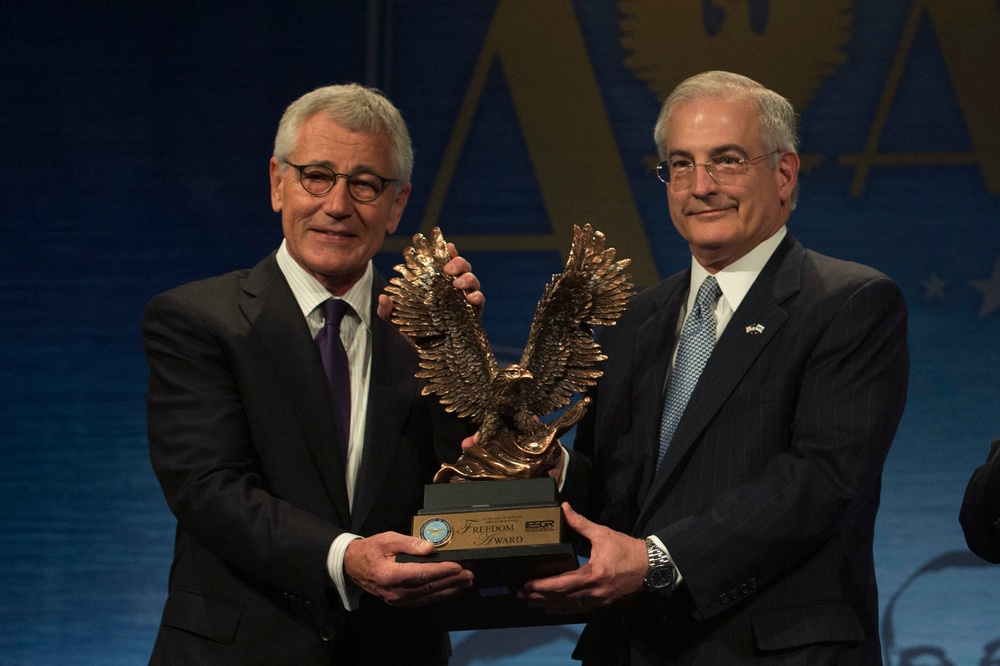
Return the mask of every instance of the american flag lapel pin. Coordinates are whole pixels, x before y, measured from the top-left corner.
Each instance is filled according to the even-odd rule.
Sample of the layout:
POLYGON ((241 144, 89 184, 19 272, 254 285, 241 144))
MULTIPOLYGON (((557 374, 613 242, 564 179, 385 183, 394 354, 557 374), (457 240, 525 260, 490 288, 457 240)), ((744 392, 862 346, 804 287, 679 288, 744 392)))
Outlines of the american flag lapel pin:
POLYGON ((761 334, 764 330, 765 327, 761 324, 757 323, 746 326, 745 330, 747 334, 753 334, 751 335, 761 334))

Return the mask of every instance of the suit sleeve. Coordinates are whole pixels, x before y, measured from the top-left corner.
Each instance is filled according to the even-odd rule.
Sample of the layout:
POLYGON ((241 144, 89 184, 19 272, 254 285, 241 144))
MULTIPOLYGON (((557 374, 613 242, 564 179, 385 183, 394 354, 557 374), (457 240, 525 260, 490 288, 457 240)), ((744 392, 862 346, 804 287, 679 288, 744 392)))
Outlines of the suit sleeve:
POLYGON ((330 582, 325 563, 331 542, 341 530, 317 516, 271 494, 254 451, 248 419, 241 397, 233 351, 208 312, 203 312, 169 292, 152 299, 143 317, 143 340, 150 372, 147 400, 147 418, 151 460, 169 506, 177 518, 180 530, 200 545, 242 573, 288 593, 317 597, 330 582))
POLYGON ((967 486, 960 512, 960 521, 968 546, 973 553, 992 563, 1000 563, 1000 439, 994 441, 987 462, 975 470, 967 486))

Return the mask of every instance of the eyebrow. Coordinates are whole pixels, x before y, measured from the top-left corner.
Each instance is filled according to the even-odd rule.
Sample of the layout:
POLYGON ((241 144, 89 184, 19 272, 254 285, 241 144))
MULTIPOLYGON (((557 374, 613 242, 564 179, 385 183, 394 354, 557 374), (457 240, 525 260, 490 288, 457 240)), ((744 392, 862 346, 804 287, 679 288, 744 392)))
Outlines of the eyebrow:
MULTIPOLYGON (((709 151, 709 156, 714 156, 731 152, 735 152, 745 156, 750 155, 743 146, 736 144, 727 144, 714 147, 709 151)), ((691 152, 684 150, 676 149, 668 151, 667 157, 682 156, 694 160, 694 156, 691 152)))
MULTIPOLYGON (((373 175, 379 175, 379 170, 369 165, 361 163, 355 166, 353 170, 349 172, 349 176, 360 173, 367 173, 373 175)), ((339 170, 334 163, 328 160, 323 160, 319 161, 308 161, 302 166, 324 166, 336 172, 339 170)))

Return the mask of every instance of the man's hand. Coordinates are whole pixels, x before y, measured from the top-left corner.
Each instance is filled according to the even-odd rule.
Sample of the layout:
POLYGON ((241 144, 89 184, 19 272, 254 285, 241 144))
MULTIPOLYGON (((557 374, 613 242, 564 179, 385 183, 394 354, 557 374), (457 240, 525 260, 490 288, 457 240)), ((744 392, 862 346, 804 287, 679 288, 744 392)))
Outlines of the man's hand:
POLYGON ((425 556, 433 552, 433 545, 426 541, 393 532, 387 532, 352 541, 347 547, 344 558, 344 573, 355 583, 366 591, 381 598, 391 606, 412 606, 426 604, 446 598, 471 585, 473 578, 472 572, 464 569, 456 562, 410 563, 396 563, 395 556, 399 553, 425 556))
POLYGON ((530 581, 518 592, 518 597, 532 606, 542 607, 550 613, 570 614, 588 611, 636 594, 642 590, 644 577, 649 565, 645 542, 592 522, 575 512, 567 502, 562 507, 567 525, 591 542, 591 559, 576 570, 552 577, 530 581))
MULTIPOLYGON (((481 316, 485 302, 485 297, 480 290, 480 284, 478 279, 471 271, 471 264, 465 259, 459 256, 454 244, 447 243, 448 252, 452 258, 444 267, 444 272, 455 277, 452 284, 455 288, 465 292, 466 299, 476 310, 481 316)), ((379 294, 377 313, 380 318, 389 322, 393 305, 391 298, 386 294, 379 294)))

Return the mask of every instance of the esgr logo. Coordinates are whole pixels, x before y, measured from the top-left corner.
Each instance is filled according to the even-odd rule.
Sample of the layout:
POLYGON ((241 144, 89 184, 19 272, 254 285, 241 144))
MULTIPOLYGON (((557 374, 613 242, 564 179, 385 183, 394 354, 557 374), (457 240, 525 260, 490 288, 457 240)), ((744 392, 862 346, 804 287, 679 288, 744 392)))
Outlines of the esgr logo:
POLYGON ((525 522, 525 532, 555 531, 555 520, 530 520, 525 522))

